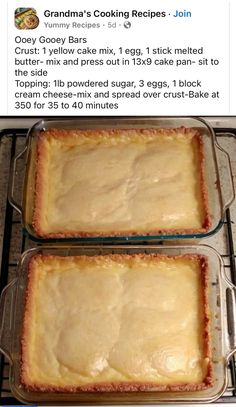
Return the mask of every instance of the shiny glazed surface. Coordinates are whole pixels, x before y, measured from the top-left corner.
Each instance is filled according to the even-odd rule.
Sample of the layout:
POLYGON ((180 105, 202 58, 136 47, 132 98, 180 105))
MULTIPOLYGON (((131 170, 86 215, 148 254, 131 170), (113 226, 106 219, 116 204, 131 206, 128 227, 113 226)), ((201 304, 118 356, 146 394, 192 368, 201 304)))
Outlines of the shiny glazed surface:
POLYGON ((172 257, 162 256, 153 257, 112 255, 108 256, 62 258, 55 256, 39 256, 32 260, 27 309, 25 317, 23 367, 25 382, 32 385, 67 386, 76 386, 92 383, 131 382, 152 382, 158 385, 175 384, 192 384, 201 383, 206 377, 209 360, 205 354, 203 318, 204 314, 203 293, 200 276, 201 271, 198 257, 181 256, 177 259, 172 257))
POLYGON ((120 232, 131 233, 135 232, 142 233, 158 230, 196 230, 202 228, 205 217, 200 178, 200 168, 201 160, 197 138, 191 132, 186 136, 180 128, 172 133, 152 134, 152 130, 137 133, 135 130, 125 131, 120 130, 118 135, 109 134, 109 131, 98 131, 94 134, 85 134, 81 131, 79 135, 72 131, 68 134, 62 132, 57 135, 57 131, 48 131, 43 135, 42 142, 41 180, 39 184, 37 194, 39 201, 37 213, 40 225, 40 230, 44 233, 54 233, 72 231, 79 231, 87 233, 105 233, 120 232))

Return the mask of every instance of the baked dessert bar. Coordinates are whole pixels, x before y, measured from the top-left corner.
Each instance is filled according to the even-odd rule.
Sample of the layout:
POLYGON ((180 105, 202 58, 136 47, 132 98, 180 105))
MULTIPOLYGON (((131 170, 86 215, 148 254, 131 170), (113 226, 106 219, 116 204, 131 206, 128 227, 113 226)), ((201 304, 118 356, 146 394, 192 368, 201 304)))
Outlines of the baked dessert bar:
POLYGON ((23 327, 21 379, 23 385, 29 390, 46 392, 113 391, 197 391, 210 387, 213 383, 207 295, 207 258, 197 255, 170 256, 141 254, 133 255, 114 254, 116 255, 63 257, 50 255, 37 255, 32 258, 29 265, 29 278, 23 327))
POLYGON ((204 171, 204 155, 201 137, 195 129, 177 128, 179 129, 163 129, 69 130, 51 129, 41 133, 38 140, 37 154, 35 197, 33 219, 33 226, 38 236, 46 238, 69 237, 180 234, 202 233, 208 230, 211 224, 204 171))

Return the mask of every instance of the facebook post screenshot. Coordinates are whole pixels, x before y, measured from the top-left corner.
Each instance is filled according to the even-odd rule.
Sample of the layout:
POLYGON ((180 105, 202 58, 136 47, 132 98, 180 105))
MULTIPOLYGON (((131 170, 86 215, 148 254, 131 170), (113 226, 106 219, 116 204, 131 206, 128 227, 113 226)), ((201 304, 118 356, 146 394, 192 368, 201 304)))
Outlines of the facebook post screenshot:
POLYGON ((236 405, 236 94, 236 0, 157 0, 112 2, 107 0, 93 1, 3 0, 1 6, 0 44, 1 48, 0 81, 0 296, 0 407, 23 405, 39 406, 124 405, 182 405, 201 406, 209 404, 225 407, 236 405))

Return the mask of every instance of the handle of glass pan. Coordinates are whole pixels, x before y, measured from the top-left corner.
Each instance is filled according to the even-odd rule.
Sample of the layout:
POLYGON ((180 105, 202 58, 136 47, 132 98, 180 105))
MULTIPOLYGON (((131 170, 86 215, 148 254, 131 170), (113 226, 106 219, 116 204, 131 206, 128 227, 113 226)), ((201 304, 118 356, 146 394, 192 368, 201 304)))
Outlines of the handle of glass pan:
POLYGON ((14 156, 11 162, 10 173, 9 182, 8 195, 8 199, 11 205, 21 214, 22 214, 22 206, 16 201, 14 197, 15 183, 15 179, 17 175, 17 163, 18 159, 22 157, 24 154, 26 150, 26 146, 20 153, 14 156))
POLYGON ((11 332, 12 328, 13 307, 14 303, 13 302, 17 279, 14 279, 3 289, 0 300, 0 350, 10 361, 12 360, 10 351, 9 346, 11 342, 12 338, 11 332))
POLYGON ((236 287, 228 280, 227 282, 225 299, 226 299, 227 329, 226 327, 228 334, 228 345, 227 360, 229 360, 236 351, 236 287))
POLYGON ((219 170, 219 177, 220 187, 222 192, 223 208, 224 213, 226 209, 231 205, 235 198, 235 194, 233 178, 232 171, 229 154, 217 143, 216 144, 216 148, 217 158, 219 170))

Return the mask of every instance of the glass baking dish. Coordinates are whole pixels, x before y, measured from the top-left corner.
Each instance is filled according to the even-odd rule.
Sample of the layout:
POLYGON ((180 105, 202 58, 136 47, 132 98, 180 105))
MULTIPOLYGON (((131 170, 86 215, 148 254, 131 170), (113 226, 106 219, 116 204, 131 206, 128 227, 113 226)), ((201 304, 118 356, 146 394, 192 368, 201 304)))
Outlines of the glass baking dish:
POLYGON ((228 154, 218 144, 213 130, 206 122, 201 119, 191 118, 173 118, 102 118, 52 120, 41 120, 29 130, 23 151, 16 155, 12 161, 11 174, 9 186, 9 200, 12 205, 22 216, 22 223, 24 231, 30 238, 38 242, 56 242, 60 241, 69 242, 88 242, 99 243, 103 242, 142 241, 146 240, 150 241, 180 239, 193 239, 206 237, 215 233, 221 227, 224 217, 225 211, 233 201, 235 196, 230 161, 228 154), (115 237, 103 236, 44 239, 38 236, 32 225, 32 221, 34 206, 36 163, 36 150, 37 140, 40 133, 50 128, 75 129, 136 128, 176 128, 182 126, 189 128, 197 128, 202 137, 205 157, 204 164, 204 170, 208 193, 209 208, 212 224, 209 230, 203 233, 187 234, 161 234, 152 236, 148 235, 122 236, 115 237), (16 202, 15 195, 15 186, 17 183, 17 163, 20 158, 26 160, 23 191, 21 202, 16 202))
POLYGON ((11 391, 16 398, 24 404, 26 403, 39 405, 46 404, 58 405, 63 404, 90 404, 94 405, 101 404, 135 404, 139 403, 146 404, 167 402, 172 403, 199 403, 212 402, 221 396, 227 388, 228 379, 227 374, 227 365, 231 357, 236 351, 235 325, 236 289, 226 277, 221 257, 215 250, 206 245, 192 246, 143 246, 139 245, 121 246, 91 246, 67 246, 53 247, 48 246, 31 249, 23 253, 19 262, 17 278, 4 288, 1 298, 0 309, 1 324, 0 337, 0 349, 9 360, 10 364, 9 378, 11 391), (210 328, 214 382, 213 386, 205 390, 192 392, 165 392, 157 391, 128 393, 120 392, 86 393, 82 392, 74 393, 47 393, 27 391, 23 388, 20 382, 21 350, 21 335, 27 285, 27 276, 28 264, 31 257, 39 253, 65 256, 84 255, 91 256, 115 253, 132 254, 139 253, 169 255, 197 254, 207 256, 209 265, 208 299, 210 312, 210 328))

